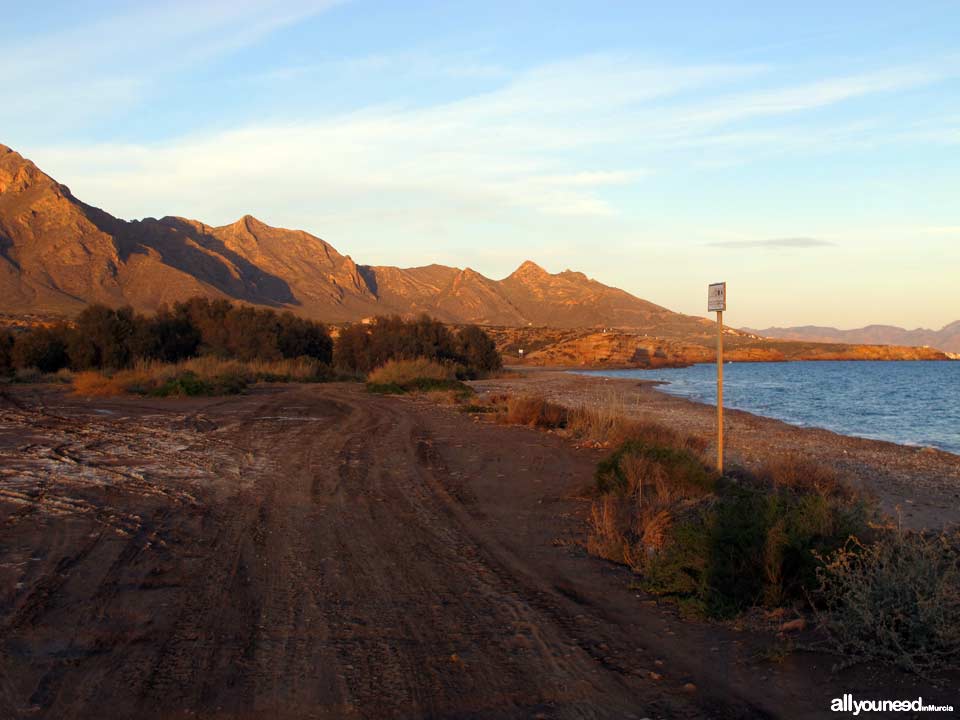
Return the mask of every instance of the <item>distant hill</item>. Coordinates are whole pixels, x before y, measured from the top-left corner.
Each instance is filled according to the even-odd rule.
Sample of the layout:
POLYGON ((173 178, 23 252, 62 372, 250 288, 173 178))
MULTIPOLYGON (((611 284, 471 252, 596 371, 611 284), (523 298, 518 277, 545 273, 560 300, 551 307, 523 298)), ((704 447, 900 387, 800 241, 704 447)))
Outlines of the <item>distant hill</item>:
POLYGON ((918 347, 926 346, 954 353, 960 353, 960 321, 956 321, 939 330, 919 329, 909 330, 899 327, 884 325, 875 325, 849 330, 841 330, 830 327, 808 326, 781 328, 753 329, 743 328, 744 331, 765 337, 814 342, 896 345, 918 347))
POLYGON ((213 227, 198 221, 175 217, 127 222, 76 199, 71 191, 10 148, 0 145, 0 313, 75 314, 87 303, 128 304, 144 312, 193 295, 219 297, 289 310, 329 322, 357 320, 371 315, 427 313, 447 322, 522 326, 651 328, 669 326, 700 329, 710 324, 704 319, 681 315, 570 270, 552 275, 528 260, 506 279, 492 280, 472 270, 436 265, 412 268, 360 265, 321 239, 303 231, 274 228, 248 215, 227 226, 213 227))

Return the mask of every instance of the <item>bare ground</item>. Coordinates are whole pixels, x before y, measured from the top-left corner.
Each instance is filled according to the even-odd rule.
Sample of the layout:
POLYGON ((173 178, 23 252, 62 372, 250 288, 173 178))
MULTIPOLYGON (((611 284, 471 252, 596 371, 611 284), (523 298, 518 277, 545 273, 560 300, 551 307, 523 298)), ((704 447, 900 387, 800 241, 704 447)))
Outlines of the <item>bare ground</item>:
POLYGON ((686 718, 825 717, 830 699, 848 691, 863 697, 916 696, 917 679, 863 668, 830 674, 831 657, 805 653, 770 662, 771 639, 723 626, 686 622, 631 589, 629 572, 585 555, 578 544, 588 503, 576 497, 591 476, 599 452, 572 448, 556 436, 525 429, 494 426, 425 402, 367 395, 358 385, 266 387, 229 400, 80 400, 51 389, 19 389, 0 398, 0 718, 686 718))

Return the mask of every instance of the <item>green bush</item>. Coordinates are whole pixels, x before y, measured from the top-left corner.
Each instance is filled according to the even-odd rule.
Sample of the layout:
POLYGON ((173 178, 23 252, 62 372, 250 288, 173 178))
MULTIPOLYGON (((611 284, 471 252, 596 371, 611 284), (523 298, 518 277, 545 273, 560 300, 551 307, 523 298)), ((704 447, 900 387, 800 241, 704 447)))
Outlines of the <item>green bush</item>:
POLYGON ((652 592, 675 597, 697 607, 711 617, 731 617, 753 606, 777 607, 787 603, 806 601, 808 592, 817 587, 817 571, 821 564, 820 557, 843 546, 850 536, 866 532, 870 509, 862 501, 785 489, 772 491, 764 487, 752 487, 725 482, 716 494, 699 503, 695 509, 669 530, 663 549, 649 558, 643 568, 647 588, 652 592))
POLYGON ((854 539, 832 553, 823 556, 823 565, 817 570, 821 583, 817 598, 825 605, 821 620, 835 650, 850 657, 883 661, 920 674, 960 667, 960 532, 929 535, 891 530, 884 533, 872 543, 864 544, 854 539))
POLYGON ((598 465, 595 477, 597 488, 600 492, 623 491, 628 488, 627 461, 634 458, 639 458, 656 463, 665 470, 670 481, 674 486, 695 488, 708 491, 713 489, 716 480, 715 473, 707 469, 695 453, 685 448, 651 444, 643 440, 629 440, 624 443, 612 454, 598 465))
POLYGON ((367 382, 366 387, 369 392, 381 394, 406 394, 412 392, 452 391, 462 399, 471 397, 474 393, 473 389, 458 380, 444 380, 432 378, 416 378, 402 383, 396 382, 383 383, 367 382))
MULTIPOLYGON (((158 397, 195 396, 215 396, 237 394, 241 393, 247 386, 247 380, 238 374, 227 374, 219 375, 209 379, 204 379, 192 372, 186 371, 168 380, 158 387, 149 389, 145 388, 139 391, 158 397)), ((129 388, 133 392, 138 392, 136 388, 129 388)))
POLYGON ((604 557, 627 564, 643 576, 642 584, 649 592, 674 598, 688 608, 713 617, 731 617, 753 606, 777 607, 786 604, 806 602, 808 593, 817 586, 821 555, 836 551, 851 536, 866 533, 872 509, 837 479, 795 460, 765 469, 760 476, 722 477, 704 464, 693 443, 652 426, 625 443, 598 465, 594 481, 603 501, 602 512, 595 512, 588 549, 604 557))

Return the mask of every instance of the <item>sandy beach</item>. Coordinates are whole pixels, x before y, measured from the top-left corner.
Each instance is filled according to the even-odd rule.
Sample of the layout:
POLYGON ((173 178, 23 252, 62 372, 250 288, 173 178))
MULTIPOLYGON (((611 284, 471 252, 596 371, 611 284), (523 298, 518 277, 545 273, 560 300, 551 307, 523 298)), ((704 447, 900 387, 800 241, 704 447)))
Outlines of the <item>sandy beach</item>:
MULTIPOLYGON (((746 412, 728 409, 725 414, 726 456, 728 467, 759 468, 766 461, 789 455, 797 455, 829 465, 877 500, 881 508, 909 528, 939 528, 960 522, 960 456, 930 448, 908 446, 842 435, 822 429, 800 427, 746 412)), ((582 405, 599 406, 614 404, 632 417, 663 423, 679 430, 707 438, 715 437, 715 407, 672 396, 658 389, 654 382, 578 375, 563 371, 524 368, 511 377, 473 382, 473 388, 482 395, 502 393, 538 395, 570 407, 582 405)))

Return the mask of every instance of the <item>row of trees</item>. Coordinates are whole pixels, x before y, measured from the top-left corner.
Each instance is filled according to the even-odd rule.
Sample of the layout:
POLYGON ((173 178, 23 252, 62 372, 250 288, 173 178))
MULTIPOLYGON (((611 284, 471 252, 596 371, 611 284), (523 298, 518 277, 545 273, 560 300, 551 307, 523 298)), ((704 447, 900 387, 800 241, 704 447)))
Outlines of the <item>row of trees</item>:
POLYGON ((445 325, 423 314, 419 319, 408 321, 398 317, 378 317, 370 324, 356 324, 342 330, 337 340, 334 353, 334 363, 339 369, 366 374, 390 360, 423 357, 443 363, 459 365, 467 377, 501 369, 502 359, 492 339, 478 326, 466 326, 455 332, 445 325))
POLYGON ((114 309, 101 305, 90 305, 72 323, 38 328, 15 334, 0 331, 0 373, 33 367, 47 374, 68 367, 75 370, 127 368, 140 359, 172 363, 202 354, 244 360, 310 357, 350 372, 365 374, 388 360, 421 357, 460 366, 468 376, 500 369, 502 360, 491 338, 477 326, 468 326, 456 331, 426 316, 410 321, 395 317, 381 317, 369 324, 355 324, 342 330, 335 346, 325 325, 298 317, 290 313, 235 305, 229 301, 195 298, 161 309, 153 315, 138 314, 128 307, 114 309))
POLYGON ((74 323, 34 329, 15 335, 0 335, 0 369, 36 368, 47 374, 68 367, 75 370, 96 369, 116 370, 128 367, 138 360, 154 360, 172 363, 202 354, 244 360, 264 359, 269 360, 307 356, 328 364, 332 362, 332 341, 325 325, 296 317, 291 313, 233 305, 230 301, 194 298, 185 302, 162 308, 152 316, 138 314, 128 307, 114 309, 101 305, 91 305, 81 312, 74 323))

